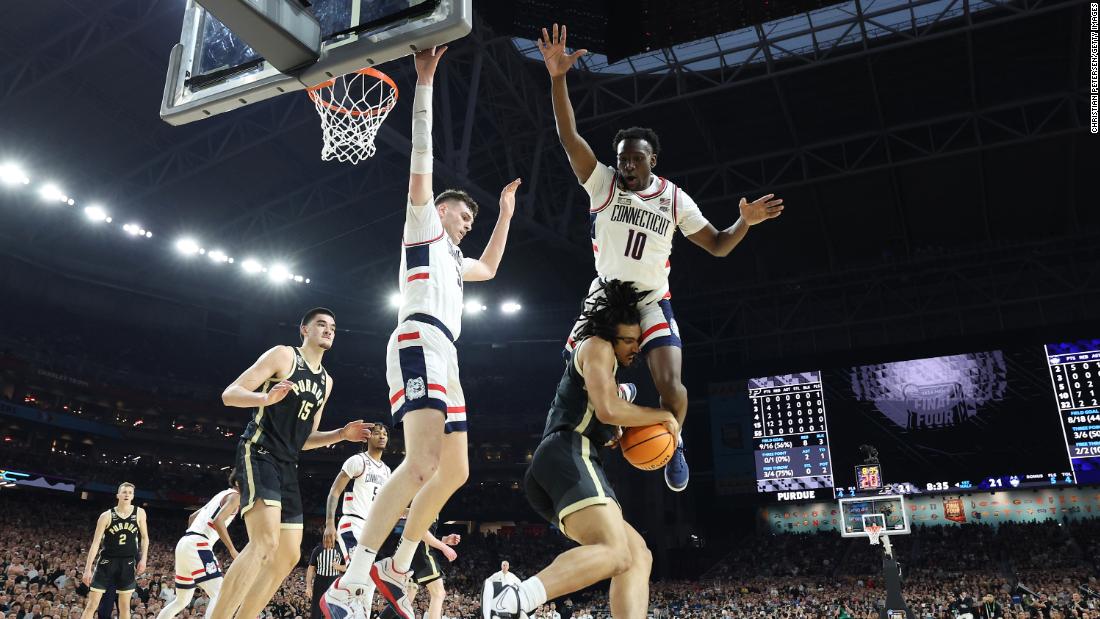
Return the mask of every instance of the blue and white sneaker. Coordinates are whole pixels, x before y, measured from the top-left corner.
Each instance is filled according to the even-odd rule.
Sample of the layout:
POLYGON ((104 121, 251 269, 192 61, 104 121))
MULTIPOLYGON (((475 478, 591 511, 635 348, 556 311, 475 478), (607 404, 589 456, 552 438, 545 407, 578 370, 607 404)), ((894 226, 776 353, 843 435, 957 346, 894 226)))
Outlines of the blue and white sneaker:
POLYGON ((685 456, 684 443, 682 437, 678 437, 678 444, 670 461, 665 465, 664 474, 666 484, 673 492, 681 492, 686 489, 689 481, 689 468, 685 456))
POLYGON ((371 578, 391 609, 402 619, 416 619, 412 605, 415 591, 410 596, 411 571, 400 572, 395 569, 393 558, 385 558, 373 564, 370 571, 371 578))
POLYGON ((505 585, 499 594, 494 598, 490 604, 483 608, 483 619, 492 619, 495 617, 513 617, 519 619, 528 619, 528 615, 522 609, 518 587, 511 585, 505 585))
POLYGON ((632 383, 620 383, 618 386, 619 397, 629 402, 633 402, 636 397, 638 391, 636 385, 632 383))
POLYGON ((365 619, 369 616, 370 598, 372 593, 367 585, 342 584, 339 577, 322 595, 318 605, 325 619, 365 619))

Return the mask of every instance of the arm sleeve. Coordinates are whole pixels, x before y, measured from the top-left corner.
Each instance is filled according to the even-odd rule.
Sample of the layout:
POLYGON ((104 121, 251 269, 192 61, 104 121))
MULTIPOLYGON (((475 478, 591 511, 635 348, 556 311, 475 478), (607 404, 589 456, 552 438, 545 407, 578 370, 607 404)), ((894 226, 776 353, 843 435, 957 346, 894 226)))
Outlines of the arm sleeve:
POLYGON ((674 207, 676 211, 677 225, 681 231, 686 237, 697 232, 706 226, 709 222, 702 214, 698 206, 695 202, 688 194, 678 187, 674 191, 674 207))
POLYGON ((443 233, 443 227, 436 208, 430 199, 426 205, 413 205, 410 198, 407 198, 406 218, 403 233, 403 238, 405 245, 410 245, 423 243, 438 239, 443 233))
POLYGON ((608 199, 613 188, 614 176, 614 172, 612 168, 603 164, 597 163, 588 179, 582 185, 594 202, 603 203, 608 199))
POLYGON ((341 469, 347 476, 353 479, 357 478, 363 474, 365 468, 363 459, 360 455, 355 455, 346 460, 341 469))

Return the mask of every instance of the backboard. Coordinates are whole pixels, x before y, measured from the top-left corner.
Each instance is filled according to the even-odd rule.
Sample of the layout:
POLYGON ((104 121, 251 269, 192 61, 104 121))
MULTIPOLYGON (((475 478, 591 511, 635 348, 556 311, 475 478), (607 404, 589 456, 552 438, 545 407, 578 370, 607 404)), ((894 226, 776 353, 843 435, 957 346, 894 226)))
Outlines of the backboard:
POLYGON ((375 66, 432 46, 444 44, 467 35, 472 28, 472 0, 311 0, 306 8, 321 26, 321 40, 318 61, 289 75, 281 73, 262 58, 237 35, 194 0, 187 0, 180 43, 172 48, 161 107, 161 117, 170 124, 181 125, 235 109, 288 92, 300 90, 365 67, 375 66))
POLYGON ((841 518, 841 533, 843 537, 866 537, 865 527, 868 522, 872 522, 883 527, 882 535, 910 534, 911 529, 903 495, 879 495, 863 497, 845 498, 837 500, 841 518))

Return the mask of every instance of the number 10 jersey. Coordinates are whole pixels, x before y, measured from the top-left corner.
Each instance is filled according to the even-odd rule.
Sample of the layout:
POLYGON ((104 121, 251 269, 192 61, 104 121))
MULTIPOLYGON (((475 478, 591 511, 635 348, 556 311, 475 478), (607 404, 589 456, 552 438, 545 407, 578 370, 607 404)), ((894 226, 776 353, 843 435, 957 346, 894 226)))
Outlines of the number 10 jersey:
POLYGON ((648 292, 643 304, 653 303, 668 296, 669 289, 668 278, 673 238, 678 227, 686 237, 699 231, 708 223, 693 200, 676 185, 664 178, 653 176, 649 187, 639 193, 621 188, 617 173, 610 167, 598 163, 583 186, 590 197, 590 231, 597 272, 601 279, 633 282, 638 290, 648 292))

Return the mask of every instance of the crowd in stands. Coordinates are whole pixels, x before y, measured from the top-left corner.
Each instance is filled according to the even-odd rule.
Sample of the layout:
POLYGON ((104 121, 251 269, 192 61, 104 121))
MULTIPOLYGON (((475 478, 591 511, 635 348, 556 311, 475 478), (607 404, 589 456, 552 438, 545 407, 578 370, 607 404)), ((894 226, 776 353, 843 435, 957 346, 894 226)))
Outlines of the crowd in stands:
MULTIPOLYGON (((1090 598, 1080 586, 1097 591, 1096 553, 1100 519, 1003 525, 998 529, 982 524, 917 528, 911 536, 894 538, 895 555, 903 565, 905 597, 920 619, 946 619, 959 609, 961 593, 973 604, 974 617, 984 619, 983 609, 1000 608, 1005 619, 1100 619, 1100 600, 1090 598)), ((732 619, 763 618, 800 619, 877 618, 884 595, 879 551, 862 540, 848 540, 831 533, 749 535, 700 579, 654 581, 651 586, 650 613, 656 619, 732 619)), ((78 619, 86 592, 80 574, 96 516, 108 503, 53 499, 53 494, 4 491, 0 496, 0 610, 6 619, 78 619)), ((573 544, 555 532, 515 528, 492 534, 464 533, 456 563, 444 566, 447 597, 443 615, 451 619, 480 617, 482 582, 507 559, 518 577, 527 578, 573 544)), ((131 602, 134 619, 152 619, 173 595, 173 546, 185 527, 185 510, 149 510, 150 547, 148 567, 131 602)), ((540 619, 601 619, 609 617, 606 582, 546 605, 533 615, 540 619)), ((297 568, 265 611, 265 618, 292 619, 309 617, 309 596, 304 586, 304 568, 297 568)), ((181 619, 201 618, 207 600, 200 592, 181 619)), ((303 558, 319 540, 319 531, 307 530, 303 545, 303 558)), ((230 531, 242 546, 246 536, 238 522, 230 531)), ((418 613, 427 610, 428 595, 422 591, 417 599, 418 613)))

